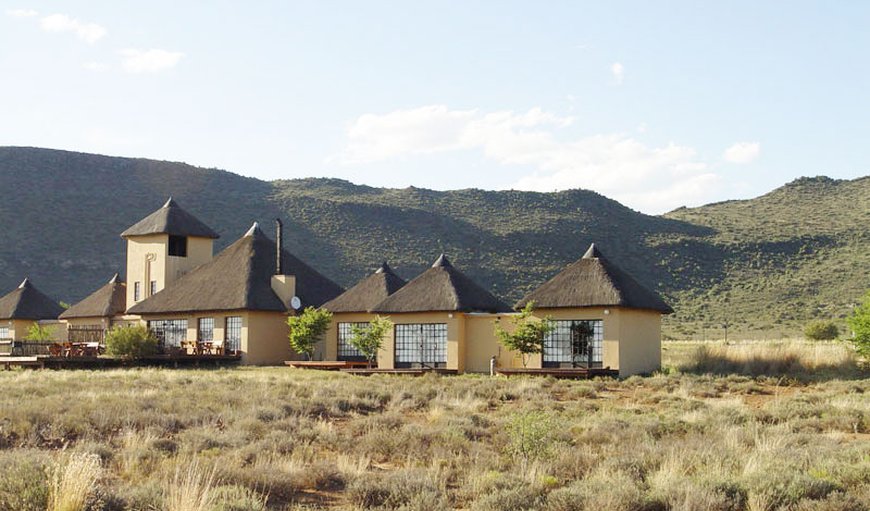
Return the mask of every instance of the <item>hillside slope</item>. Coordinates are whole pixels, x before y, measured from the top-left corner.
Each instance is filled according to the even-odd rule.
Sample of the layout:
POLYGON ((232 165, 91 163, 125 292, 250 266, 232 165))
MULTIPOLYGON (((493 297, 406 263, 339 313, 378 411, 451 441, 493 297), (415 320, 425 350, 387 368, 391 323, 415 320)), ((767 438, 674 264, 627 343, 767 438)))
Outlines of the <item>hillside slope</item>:
POLYGON ((843 316, 867 283, 869 240, 865 230, 870 212, 870 178, 837 182, 826 178, 802 179, 756 199, 677 210, 661 217, 640 214, 592 191, 576 190, 552 193, 468 190, 441 192, 414 188, 394 189, 373 188, 327 178, 265 182, 214 169, 202 169, 179 163, 102 156, 34 148, 0 148, 0 222, 7 239, 0 247, 0 289, 8 290, 28 275, 48 294, 72 303, 88 293, 123 266, 124 247, 118 233, 172 197, 221 234, 218 250, 238 238, 255 219, 268 225, 277 215, 285 219, 286 247, 344 286, 350 286, 386 258, 406 279, 417 275, 443 250, 457 265, 506 300, 513 301, 580 256, 592 241, 645 284, 662 292, 679 311, 668 323, 690 332, 703 322, 717 324, 726 320, 755 329, 787 327, 817 315, 843 316))

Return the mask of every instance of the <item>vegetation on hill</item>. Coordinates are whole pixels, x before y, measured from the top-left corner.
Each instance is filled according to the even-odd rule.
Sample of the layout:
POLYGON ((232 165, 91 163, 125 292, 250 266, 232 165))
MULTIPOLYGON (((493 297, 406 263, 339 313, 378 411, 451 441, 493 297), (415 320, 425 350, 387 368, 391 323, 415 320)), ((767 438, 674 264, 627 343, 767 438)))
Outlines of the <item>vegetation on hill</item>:
POLYGON ((219 170, 197 168, 184 164, 30 148, 0 148, 0 188, 8 192, 0 202, 0 223, 7 238, 0 248, 0 289, 9 290, 27 275, 54 298, 75 303, 124 265, 124 243, 117 234, 161 205, 169 195, 222 235, 215 248, 219 250, 242 235, 254 219, 266 225, 277 216, 284 218, 286 247, 343 286, 351 286, 386 259, 405 278, 415 277, 443 251, 467 274, 511 303, 581 256, 591 241, 645 285, 662 293, 678 311, 665 325, 672 336, 722 337, 722 326, 770 333, 771 337, 798 332, 811 319, 834 319, 841 325, 870 279, 870 177, 843 182, 824 178, 802 178, 759 198, 677 210, 659 217, 641 214, 596 193, 580 189, 553 193, 469 190, 441 192, 415 188, 380 189, 332 179, 308 179, 265 182, 219 170))

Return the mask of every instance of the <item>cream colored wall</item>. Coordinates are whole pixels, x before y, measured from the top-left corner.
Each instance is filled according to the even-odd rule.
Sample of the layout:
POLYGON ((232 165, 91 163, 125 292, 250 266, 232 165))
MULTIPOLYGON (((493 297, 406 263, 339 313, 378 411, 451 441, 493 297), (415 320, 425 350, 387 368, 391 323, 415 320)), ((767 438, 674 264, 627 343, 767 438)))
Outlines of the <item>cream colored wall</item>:
POLYGON ((288 336, 289 328, 286 322, 287 314, 276 312, 251 312, 243 315, 242 340, 242 363, 253 365, 281 365, 285 360, 298 359, 298 355, 293 354, 290 348, 288 336))
POLYGON ((140 282, 141 296, 141 301, 150 295, 150 281, 155 280, 157 284, 157 291, 161 290, 185 273, 211 260, 213 253, 213 240, 208 238, 188 237, 187 257, 168 256, 168 234, 156 234, 145 236, 136 236, 127 238, 127 272, 126 281, 127 303, 130 308, 134 303, 135 282, 140 282))
POLYGON ((66 326, 63 322, 56 320, 42 320, 38 321, 20 319, 9 320, 10 332, 12 339, 18 341, 25 340, 32 325, 38 323, 40 326, 47 327, 51 330, 53 339, 51 340, 64 341, 67 337, 67 331, 66 326))
MULTIPOLYGON (((383 314, 382 316, 391 320, 394 324, 447 323, 447 361, 446 368, 464 372, 466 367, 465 354, 465 315, 461 313, 433 312, 425 312, 423 313, 405 313, 383 314)), ((395 327, 387 335, 384 341, 384 345, 378 356, 378 368, 395 368, 395 327)))
POLYGON ((661 313, 654 311, 631 309, 620 309, 619 313, 620 317, 619 364, 620 377, 625 377, 636 374, 647 374, 661 369, 661 313))
MULTIPOLYGON (((195 237, 187 237, 187 257, 166 256, 165 282, 158 282, 158 291, 169 285, 183 275, 197 267, 211 260, 213 256, 213 240, 209 238, 195 237)), ((168 235, 165 240, 167 244, 166 249, 168 254, 168 235)))
POLYGON ((334 313, 332 321, 323 339, 317 345, 315 351, 314 360, 319 360, 334 361, 338 360, 338 323, 367 323, 377 316, 376 314, 366 313, 334 313))
POLYGON ((31 326, 36 323, 36 321, 30 320, 16 319, 18 320, 11 320, 11 324, 10 333, 12 334, 13 340, 19 341, 21 340, 25 340, 31 326))
POLYGON ((510 314, 466 314, 465 319, 466 372, 488 373, 490 369, 490 361, 492 356, 497 356, 497 366, 503 368, 521 367, 522 363, 519 353, 507 349, 502 346, 494 332, 496 320, 500 322, 503 328, 510 331, 512 327, 510 323, 510 314))

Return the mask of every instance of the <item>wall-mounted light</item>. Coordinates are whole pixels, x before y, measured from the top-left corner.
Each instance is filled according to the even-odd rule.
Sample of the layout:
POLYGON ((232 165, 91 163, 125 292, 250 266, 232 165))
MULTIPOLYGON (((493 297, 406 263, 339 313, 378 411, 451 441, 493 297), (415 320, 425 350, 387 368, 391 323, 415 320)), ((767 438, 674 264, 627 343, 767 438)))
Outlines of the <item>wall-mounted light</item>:
POLYGON ((608 309, 604 309, 603 313, 605 314, 603 315, 608 315, 610 314, 610 310, 608 309))

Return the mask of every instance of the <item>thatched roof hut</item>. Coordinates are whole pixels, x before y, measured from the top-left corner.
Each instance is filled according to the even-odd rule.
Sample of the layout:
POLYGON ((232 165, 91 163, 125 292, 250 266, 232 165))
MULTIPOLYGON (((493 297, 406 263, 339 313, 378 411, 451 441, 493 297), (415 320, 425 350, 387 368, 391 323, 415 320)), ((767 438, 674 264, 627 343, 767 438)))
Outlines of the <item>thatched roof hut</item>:
POLYGON ((174 236, 199 237, 215 239, 219 238, 218 234, 198 219, 180 207, 174 199, 169 198, 165 204, 160 208, 124 231, 121 236, 125 238, 133 236, 139 236, 157 234, 166 234, 174 236))
POLYGON ((405 285, 406 281, 393 272, 393 271, 385 261, 376 271, 334 299, 326 303, 322 307, 334 313, 367 312, 382 302, 405 285))
MULTIPOLYGON (((127 312, 135 314, 154 314, 182 312, 240 310, 287 312, 287 308, 271 288, 271 278, 276 268, 276 244, 263 233, 255 223, 247 233, 210 261, 182 276, 173 284, 130 308, 127 312)), ((287 251, 283 251, 283 274, 295 276, 296 293, 304 306, 319 306, 340 294, 343 289, 287 251)))
POLYGON ((126 285, 116 272, 109 282, 82 300, 72 306, 60 315, 58 319, 91 318, 108 318, 126 312, 126 285))
POLYGON ((17 289, 0 298, 0 320, 42 320, 57 319, 64 309, 56 302, 41 292, 26 277, 17 289))
POLYGON ((593 243, 582 257, 520 300, 515 307, 522 308, 530 301, 535 301, 535 308, 573 308, 603 306, 614 306, 653 310, 666 314, 674 313, 673 309, 657 294, 642 285, 630 275, 607 259, 593 243))
POLYGON ((486 312, 493 313, 510 311, 509 307, 454 267, 443 253, 430 268, 370 310, 371 312, 388 313, 417 312, 486 312))

